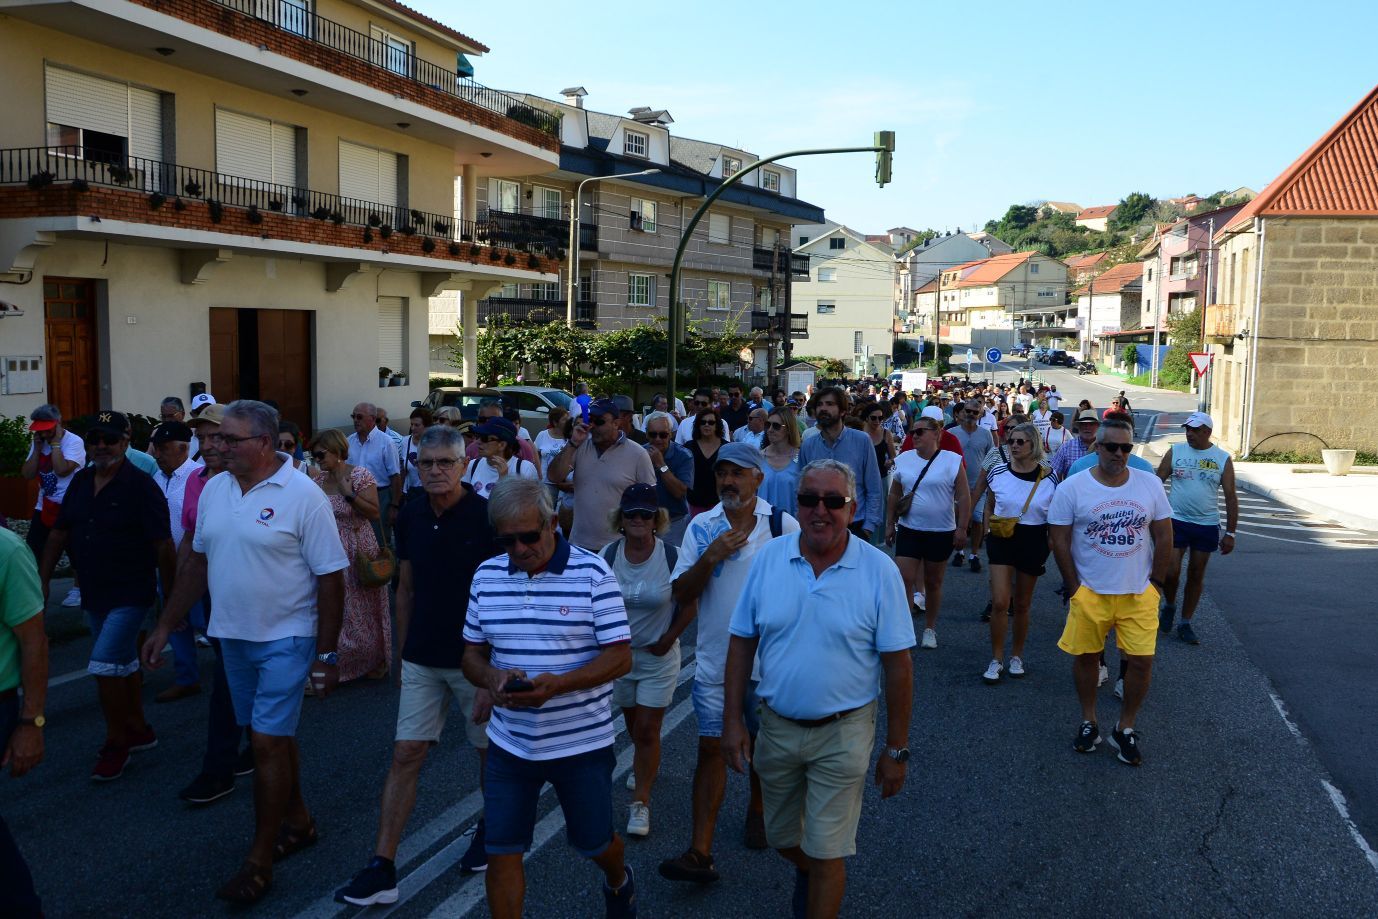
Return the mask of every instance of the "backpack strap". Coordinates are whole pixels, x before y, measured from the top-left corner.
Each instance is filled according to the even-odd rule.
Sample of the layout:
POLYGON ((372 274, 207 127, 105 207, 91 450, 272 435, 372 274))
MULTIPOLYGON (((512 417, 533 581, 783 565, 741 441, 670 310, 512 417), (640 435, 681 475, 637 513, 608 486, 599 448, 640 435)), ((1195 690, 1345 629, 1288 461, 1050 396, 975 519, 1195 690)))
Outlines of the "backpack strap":
POLYGON ((667 542, 663 542, 663 547, 667 565, 668 573, 672 576, 677 564, 678 554, 678 548, 667 542))
POLYGON ((772 538, 777 538, 782 535, 783 529, 783 509, 778 507, 773 507, 771 512, 769 524, 772 538))
POLYGON ((607 545, 601 553, 604 559, 610 567, 614 566, 618 546, 623 540, 617 539, 607 545))
POLYGON ((473 460, 471 460, 466 473, 467 477, 472 480, 475 472, 480 461, 480 457, 473 460))

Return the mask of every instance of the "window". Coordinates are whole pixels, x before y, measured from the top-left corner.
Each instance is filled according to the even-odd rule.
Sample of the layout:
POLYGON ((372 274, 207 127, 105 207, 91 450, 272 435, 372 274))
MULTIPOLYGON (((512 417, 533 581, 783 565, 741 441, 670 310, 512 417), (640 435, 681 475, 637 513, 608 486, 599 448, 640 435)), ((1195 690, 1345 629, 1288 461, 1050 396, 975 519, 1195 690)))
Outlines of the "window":
POLYGON ((802 246, 808 243, 811 237, 805 235, 801 235, 798 237, 799 241, 797 245, 802 246))
MULTIPOLYGON (((278 0, 274 2, 268 0, 271 4, 270 11, 276 14, 277 24, 285 30, 301 36, 309 36, 311 31, 310 4, 307 0, 278 0)), ((260 18, 273 18, 262 13, 267 11, 260 11, 260 18)), ((264 5, 261 0, 260 6, 264 5)))
POLYGON ((537 186, 533 188, 533 211, 534 215, 558 220, 562 218, 561 207, 561 193, 559 189, 537 186))
POLYGON ((628 306, 654 307, 655 303, 655 276, 648 274, 628 274, 628 306))
POLYGON ((518 213, 520 209, 520 183, 497 179, 492 190, 493 194, 489 204, 489 209, 507 213, 518 213))
POLYGON ((644 158, 648 156, 648 149, 649 135, 628 129, 624 129, 624 154, 644 158))
POLYGON ((832 237, 829 241, 829 250, 845 250, 846 246, 846 240, 842 237, 832 237))
POLYGON ((816 307, 817 314, 834 314, 836 310, 836 305, 834 301, 818 301, 816 307))
POLYGON ((707 298, 706 309, 711 310, 725 311, 730 309, 730 298, 731 286, 729 281, 708 280, 707 285, 707 298))
POLYGON ((1036 296, 1041 299, 1052 299, 1055 295, 1054 290, 1047 288, 1040 288, 1037 292, 1036 296))
POLYGON ((834 282, 836 279, 836 268, 826 267, 818 268, 818 282, 834 282))
POLYGON ((769 191, 779 193, 781 185, 781 175, 778 171, 768 170, 762 170, 761 187, 769 191))
POLYGON ((293 126, 217 108, 215 112, 216 144, 216 170, 224 176, 232 177, 227 184, 238 184, 234 180, 239 179, 295 186, 297 179, 297 129, 293 126))
POLYGON ((1146 283, 1152 283, 1153 279, 1154 269, 1150 264, 1147 269, 1146 283))
POLYGON ((1198 257, 1194 254, 1170 257, 1170 274, 1172 278, 1196 278, 1198 270, 1198 257))
POLYGON ((630 225, 631 229, 649 233, 655 233, 657 229, 657 203, 651 200, 632 198, 631 203, 631 216, 630 225))
POLYGON ((538 282, 531 285, 531 298, 541 300, 562 300, 559 282, 538 282))
POLYGON ((1029 265, 1029 274, 1038 274, 1040 267, 1038 263, 1031 261, 1029 265))
POLYGON ((725 214, 709 214, 708 243, 727 245, 731 243, 731 217, 725 214))
POLYGON ((406 372, 406 302, 404 298, 396 297, 379 297, 377 302, 378 310, 378 366, 386 367, 396 372, 406 372))
POLYGON ((854 331, 854 354, 859 355, 863 353, 863 331, 854 331))
POLYGON ((394 153, 340 140, 339 145, 339 187, 341 196, 392 207, 398 206, 399 172, 399 157, 394 153))
POLYGON ((370 44, 372 62, 394 73, 405 76, 411 76, 414 53, 412 42, 395 35, 375 25, 371 25, 370 33, 373 40, 370 44))
MULTIPOLYGON (((70 148, 53 152, 97 162, 124 164, 129 156, 160 161, 163 157, 162 95, 155 91, 47 65, 45 69, 45 102, 47 113, 47 142, 50 146, 70 148)), ((144 168, 142 164, 130 164, 137 170, 144 168)), ((152 181, 157 177, 149 176, 145 181, 152 181)))
POLYGON ((743 163, 740 158, 724 155, 722 163, 722 174, 723 178, 729 178, 741 171, 743 167, 743 163))

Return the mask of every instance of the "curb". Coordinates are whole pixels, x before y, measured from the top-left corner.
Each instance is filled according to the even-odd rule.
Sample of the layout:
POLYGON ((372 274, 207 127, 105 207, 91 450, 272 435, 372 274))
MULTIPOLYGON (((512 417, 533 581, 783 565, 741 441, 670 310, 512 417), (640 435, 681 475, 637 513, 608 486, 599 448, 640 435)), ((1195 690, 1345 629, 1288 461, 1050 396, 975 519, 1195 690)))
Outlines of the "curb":
POLYGON ((1330 522, 1336 523, 1351 529, 1373 532, 1378 532, 1378 519, 1337 509, 1308 499, 1299 497, 1289 491, 1268 487, 1252 481, 1236 473, 1236 483, 1240 489, 1268 498, 1286 506, 1308 513, 1330 522))

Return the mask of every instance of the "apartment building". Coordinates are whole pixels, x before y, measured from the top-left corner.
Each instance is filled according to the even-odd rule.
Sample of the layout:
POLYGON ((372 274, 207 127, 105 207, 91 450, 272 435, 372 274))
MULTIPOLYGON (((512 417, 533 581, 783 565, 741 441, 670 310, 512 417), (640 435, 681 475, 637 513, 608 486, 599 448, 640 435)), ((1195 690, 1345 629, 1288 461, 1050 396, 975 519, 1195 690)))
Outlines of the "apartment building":
POLYGON ((965 233, 950 231, 943 235, 933 237, 899 255, 894 281, 894 302, 901 335, 916 342, 921 335, 931 341, 935 331, 935 316, 932 308, 919 309, 917 292, 936 279, 940 272, 997 255, 1009 254, 1013 250, 1007 243, 984 231, 965 233))
POLYGON ((991 347, 1009 349, 1018 343, 1017 328, 1023 316, 1066 302, 1067 268, 1062 262, 1036 252, 1018 252, 981 259, 942 270, 936 278, 918 289, 915 294, 915 309, 921 314, 939 310, 939 340, 958 349, 969 347, 979 350, 991 347))
POLYGON ((1214 252, 1210 239, 1215 229, 1225 227, 1244 206, 1240 203, 1185 217, 1154 233, 1154 237, 1137 254, 1141 261, 1143 305, 1138 327, 1150 329, 1156 324, 1163 328, 1166 316, 1192 311, 1205 304, 1207 299, 1208 265, 1214 252))
MULTIPOLYGON (((684 227, 707 195, 759 156, 743 149, 674 135, 670 113, 641 106, 619 116, 585 107, 586 89, 574 87, 564 90, 559 100, 521 93, 523 104, 561 120, 559 167, 510 171, 477 184, 475 202, 480 219, 547 239, 563 260, 560 278, 515 281, 477 302, 471 324, 462 297, 438 299, 432 308, 455 316, 466 331, 497 313, 525 323, 566 320, 570 201, 581 184, 575 321, 583 327, 610 330, 664 318, 670 304, 669 272, 684 227), (652 170, 652 174, 610 178, 652 170)), ((757 370, 765 371, 770 340, 779 340, 785 314, 777 311, 791 276, 808 273, 803 260, 791 262, 788 247, 792 225, 822 222, 823 209, 799 199, 795 169, 773 164, 751 173, 722 195, 694 230, 682 261, 682 297, 688 318, 704 322, 709 331, 757 332, 762 338, 756 357, 757 370)), ((807 335, 807 316, 795 317, 794 339, 807 335)))
POLYGON ((471 207, 456 209, 456 185, 474 187, 491 175, 548 171, 559 164, 559 117, 472 82, 464 62, 489 50, 470 37, 391 0, 176 0, 86 0, 37 4, 0 0, 0 70, 8 95, 0 136, 0 326, 0 412, 15 416, 49 400, 73 417, 107 407, 152 414, 162 397, 208 389, 222 402, 241 397, 273 399, 288 418, 308 429, 346 424, 351 405, 372 396, 398 415, 426 391, 428 298, 443 288, 481 293, 505 284, 553 281, 557 267, 541 240, 479 224, 471 207), (387 389, 378 390, 382 366, 394 373, 387 389))
POLYGON ((859 375, 888 372, 892 361, 896 333, 893 294, 896 265, 889 234, 869 237, 839 225, 795 248, 794 254, 808 259, 809 276, 793 284, 792 312, 806 316, 809 324, 807 354, 837 359, 856 368, 859 375))

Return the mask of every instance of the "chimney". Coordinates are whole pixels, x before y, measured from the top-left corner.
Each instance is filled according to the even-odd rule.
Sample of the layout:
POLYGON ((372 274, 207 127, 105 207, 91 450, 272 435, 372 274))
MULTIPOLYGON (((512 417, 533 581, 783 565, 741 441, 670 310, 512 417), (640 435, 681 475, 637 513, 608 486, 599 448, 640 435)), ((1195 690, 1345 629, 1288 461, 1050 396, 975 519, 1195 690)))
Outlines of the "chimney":
POLYGON ((576 108, 583 109, 583 98, 588 95, 586 89, 580 86, 566 88, 560 92, 566 103, 576 108))

